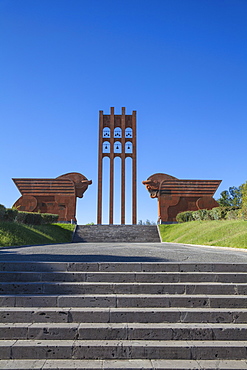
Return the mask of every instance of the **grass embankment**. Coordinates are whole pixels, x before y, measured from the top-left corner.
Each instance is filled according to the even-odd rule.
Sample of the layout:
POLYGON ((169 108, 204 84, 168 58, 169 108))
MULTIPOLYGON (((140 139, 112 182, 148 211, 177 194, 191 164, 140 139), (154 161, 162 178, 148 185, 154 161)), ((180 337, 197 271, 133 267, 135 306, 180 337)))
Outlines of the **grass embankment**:
POLYGON ((194 221, 185 223, 164 225, 164 224, 160 225, 160 231, 163 242, 170 242, 190 244, 206 245, 228 247, 243 248, 247 248, 247 222, 242 220, 221 220, 217 221, 194 221))
POLYGON ((0 222, 0 247, 12 246, 31 245, 45 244, 62 243, 71 242, 72 238, 72 233, 76 225, 66 224, 60 224, 38 225, 29 225, 21 224, 13 222, 0 222))

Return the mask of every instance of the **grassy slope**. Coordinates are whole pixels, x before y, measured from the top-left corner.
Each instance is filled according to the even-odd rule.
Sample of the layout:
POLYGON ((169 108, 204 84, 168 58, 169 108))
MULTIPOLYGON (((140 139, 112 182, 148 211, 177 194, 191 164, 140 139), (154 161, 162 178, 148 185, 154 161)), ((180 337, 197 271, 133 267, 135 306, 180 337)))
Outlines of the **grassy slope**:
POLYGON ((31 245, 56 243, 71 242, 72 235, 75 225, 67 224, 62 224, 40 225, 28 225, 20 224, 12 222, 0 222, 0 246, 12 246, 31 245))
POLYGON ((160 225, 160 230, 163 242, 171 242, 192 244, 207 245, 242 248, 247 248, 247 222, 242 220, 228 220, 224 221, 196 221, 178 224, 160 225))

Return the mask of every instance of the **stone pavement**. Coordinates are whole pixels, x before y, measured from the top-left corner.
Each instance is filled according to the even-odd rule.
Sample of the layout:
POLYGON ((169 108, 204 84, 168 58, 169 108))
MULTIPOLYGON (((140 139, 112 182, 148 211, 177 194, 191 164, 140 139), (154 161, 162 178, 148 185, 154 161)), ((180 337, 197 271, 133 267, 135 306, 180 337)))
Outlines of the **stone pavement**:
POLYGON ((65 261, 74 262, 188 262, 205 263, 210 262, 239 263, 247 263, 247 249, 228 248, 218 247, 200 246, 171 243, 66 243, 64 244, 43 245, 33 246, 11 247, 0 248, 0 260, 28 261, 32 260, 41 261, 54 261, 61 262, 65 261))

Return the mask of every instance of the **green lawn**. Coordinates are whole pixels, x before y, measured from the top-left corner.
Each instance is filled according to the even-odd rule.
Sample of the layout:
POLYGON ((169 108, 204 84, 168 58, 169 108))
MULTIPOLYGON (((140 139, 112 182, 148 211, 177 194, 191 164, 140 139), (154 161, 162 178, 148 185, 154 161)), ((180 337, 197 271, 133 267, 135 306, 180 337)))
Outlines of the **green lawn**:
POLYGON ((163 242, 170 242, 192 244, 206 245, 241 248, 247 248, 247 221, 239 220, 221 220, 217 221, 194 221, 185 223, 173 224, 168 225, 164 224, 160 225, 160 231, 163 242))
POLYGON ((0 222, 0 247, 10 246, 33 245, 71 242, 73 231, 76 225, 66 224, 35 225, 29 225, 21 224, 13 222, 0 222))

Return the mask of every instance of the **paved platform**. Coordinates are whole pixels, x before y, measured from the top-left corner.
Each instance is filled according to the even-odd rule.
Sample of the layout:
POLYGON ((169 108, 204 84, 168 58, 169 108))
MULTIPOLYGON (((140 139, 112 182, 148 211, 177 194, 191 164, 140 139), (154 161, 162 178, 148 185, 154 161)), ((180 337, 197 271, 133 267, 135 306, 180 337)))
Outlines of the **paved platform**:
POLYGON ((0 261, 32 261, 79 262, 188 262, 205 263, 209 262, 238 263, 247 263, 247 249, 201 246, 171 243, 67 243, 63 244, 57 244, 32 246, 10 247, 0 248, 0 261))

